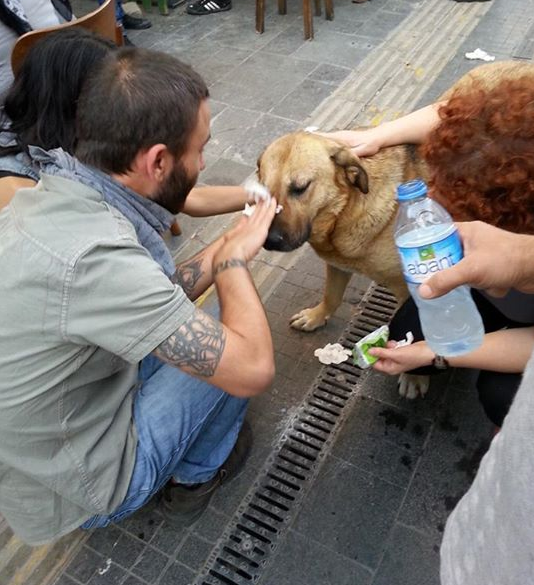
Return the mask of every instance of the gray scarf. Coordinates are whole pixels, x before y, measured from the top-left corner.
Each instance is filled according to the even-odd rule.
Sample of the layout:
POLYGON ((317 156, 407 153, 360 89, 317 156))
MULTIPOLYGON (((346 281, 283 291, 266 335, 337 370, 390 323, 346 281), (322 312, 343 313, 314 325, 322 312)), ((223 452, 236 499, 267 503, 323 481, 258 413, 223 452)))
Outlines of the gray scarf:
POLYGON ((39 164, 42 173, 57 176, 73 180, 89 187, 100 193, 105 201, 123 214, 133 225, 140 243, 147 250, 169 278, 175 273, 176 268, 172 257, 160 234, 170 228, 175 216, 155 202, 139 195, 116 181, 106 174, 94 168, 83 164, 60 148, 49 151, 30 145, 30 154, 33 160, 39 164))

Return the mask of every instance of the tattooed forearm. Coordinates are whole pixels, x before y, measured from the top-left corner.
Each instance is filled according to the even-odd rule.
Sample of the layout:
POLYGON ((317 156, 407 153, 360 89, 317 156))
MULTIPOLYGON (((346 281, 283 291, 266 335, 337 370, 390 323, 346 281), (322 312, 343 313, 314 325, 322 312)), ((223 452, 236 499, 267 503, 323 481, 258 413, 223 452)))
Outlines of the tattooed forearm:
POLYGON ((226 335, 221 323, 202 311, 196 309, 192 316, 174 333, 155 349, 154 353, 157 357, 170 364, 195 374, 205 377, 209 377, 213 375, 223 354, 226 340, 226 335))
POLYGON ((202 277, 204 273, 202 270, 202 257, 196 257, 178 266, 176 271, 171 280, 182 288, 187 296, 191 298, 195 290, 195 286, 202 277))

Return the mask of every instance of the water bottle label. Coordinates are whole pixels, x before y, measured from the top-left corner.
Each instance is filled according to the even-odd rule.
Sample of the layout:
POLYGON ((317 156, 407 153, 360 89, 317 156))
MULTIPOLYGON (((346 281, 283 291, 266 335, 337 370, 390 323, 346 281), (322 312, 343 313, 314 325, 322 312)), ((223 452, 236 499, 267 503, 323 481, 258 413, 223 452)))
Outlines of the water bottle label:
POLYGON ((452 266, 461 260, 463 256, 462 247, 458 233, 456 230, 451 234, 439 241, 419 246, 409 247, 398 247, 399 252, 403 268, 404 277, 407 283, 412 284, 420 284, 433 274, 452 266))

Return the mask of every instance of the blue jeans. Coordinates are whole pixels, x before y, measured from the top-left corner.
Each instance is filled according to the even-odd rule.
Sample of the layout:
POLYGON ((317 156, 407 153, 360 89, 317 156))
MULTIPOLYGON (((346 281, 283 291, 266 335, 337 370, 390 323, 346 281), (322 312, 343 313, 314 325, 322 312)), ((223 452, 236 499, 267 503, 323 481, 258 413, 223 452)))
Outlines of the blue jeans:
POLYGON ((135 464, 127 493, 123 502, 114 512, 106 516, 93 516, 81 526, 85 529, 107 526, 130 515, 149 501, 165 484, 172 477, 182 483, 192 484, 205 482, 212 478, 231 452, 244 419, 248 400, 232 396, 213 386, 192 377, 150 355, 141 362, 139 373, 139 387, 136 393, 133 412, 138 438, 135 464))

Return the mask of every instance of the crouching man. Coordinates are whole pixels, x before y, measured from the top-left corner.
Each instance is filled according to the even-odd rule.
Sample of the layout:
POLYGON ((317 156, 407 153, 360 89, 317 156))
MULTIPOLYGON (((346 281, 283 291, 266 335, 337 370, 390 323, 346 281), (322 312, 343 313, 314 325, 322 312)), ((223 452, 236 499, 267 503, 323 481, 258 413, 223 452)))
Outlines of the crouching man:
POLYGON ((36 188, 20 190, 0 217, 0 510, 19 537, 32 544, 46 543, 78 527, 102 527, 130 515, 159 491, 165 518, 180 527, 193 523, 207 506, 213 491, 240 469, 250 447, 250 430, 243 426, 247 399, 268 389, 274 374, 273 348, 267 320, 246 264, 260 250, 275 212, 275 201, 259 204, 253 214, 186 263, 176 267, 159 233, 169 227, 204 166, 203 150, 209 138, 210 117, 207 86, 192 69, 168 55, 137 49, 123 49, 110 56, 88 82, 78 105, 78 141, 75 159, 61 150, 39 153, 43 176, 36 188), (220 320, 195 307, 193 301, 214 281, 220 304, 220 320))

